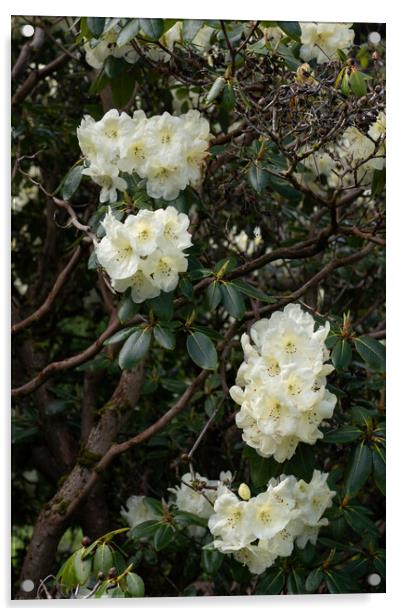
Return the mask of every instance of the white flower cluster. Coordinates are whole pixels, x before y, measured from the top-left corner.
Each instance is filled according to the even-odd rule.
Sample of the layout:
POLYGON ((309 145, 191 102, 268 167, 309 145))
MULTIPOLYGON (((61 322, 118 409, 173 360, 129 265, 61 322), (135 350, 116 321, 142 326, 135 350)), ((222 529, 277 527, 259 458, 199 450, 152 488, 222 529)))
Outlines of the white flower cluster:
MULTIPOLYGON (((214 512, 213 505, 217 497, 218 492, 218 488, 230 485, 232 481, 232 475, 230 471, 220 473, 219 480, 210 480, 196 473, 194 475, 187 473, 182 476, 181 483, 174 488, 169 488, 169 490, 175 497, 176 504, 179 510, 189 512, 207 520, 214 512)), ((190 535, 194 537, 199 537, 205 534, 205 529, 199 526, 189 526, 187 530, 190 535)))
POLYGON ((311 445, 323 436, 318 427, 322 420, 331 417, 336 403, 336 397, 326 389, 326 376, 333 371, 333 366, 325 363, 329 358, 329 352, 324 343, 329 331, 329 323, 314 332, 314 319, 298 305, 289 303, 283 311, 274 312, 269 319, 260 319, 251 328, 250 334, 254 345, 250 343, 250 337, 244 333, 241 339, 245 360, 239 368, 235 385, 230 390, 231 397, 242 407, 236 416, 237 426, 243 430, 242 439, 264 457, 273 456, 279 463, 292 457, 300 440, 311 445))
POLYGON ((315 469, 311 482, 307 483, 303 480, 297 481, 294 476, 281 475, 279 479, 271 479, 266 491, 246 501, 240 499, 226 487, 218 488, 218 495, 214 504, 214 513, 209 519, 208 526, 214 537, 214 547, 222 553, 233 554, 234 558, 247 566, 252 573, 260 574, 273 564, 278 556, 287 557, 292 553, 295 542, 302 550, 309 541, 315 545, 320 527, 328 524, 328 520, 322 517, 323 513, 331 504, 335 493, 328 488, 327 475, 315 469))
MULTIPOLYGON (((328 146, 326 151, 320 150, 303 160, 303 164, 314 177, 325 175, 329 188, 339 188, 353 186, 356 182, 366 185, 370 184, 375 170, 382 170, 385 166, 385 150, 386 116, 382 110, 369 128, 367 136, 354 126, 348 127, 343 133, 337 143, 328 146)), ((314 184, 309 185, 314 191, 314 184)))
POLYGON ((207 157, 210 134, 208 121, 196 110, 191 110, 180 116, 172 116, 167 112, 147 119, 143 110, 137 110, 132 117, 124 112, 120 113, 114 108, 105 114, 97 123, 89 114, 84 117, 77 131, 80 147, 89 164, 82 173, 91 177, 101 187, 100 202, 117 201, 117 190, 124 191, 127 187, 126 181, 120 176, 120 172, 135 173, 146 180, 146 188, 149 196, 158 199, 173 200, 189 185, 196 187, 200 185, 205 158, 207 157))
POLYGON ((187 271, 188 262, 184 250, 192 245, 190 234, 187 230, 190 222, 186 214, 180 213, 171 205, 165 209, 151 210, 140 210, 137 215, 128 215, 123 224, 115 218, 110 207, 102 223, 106 233, 95 248, 97 260, 111 278, 111 283, 115 290, 121 293, 130 288, 133 301, 139 303, 158 296, 161 291, 170 292, 178 285, 179 273, 187 271))
POLYGON ((354 32, 352 28, 353 23, 332 23, 300 22, 301 32, 301 43, 300 56, 303 60, 308 61, 315 58, 318 64, 326 63, 337 58, 337 49, 347 53, 353 44, 354 38, 354 32))
POLYGON ((157 515, 147 504, 143 495, 131 495, 126 502, 126 509, 121 506, 120 514, 131 528, 130 532, 138 525, 147 521, 158 519, 157 515))

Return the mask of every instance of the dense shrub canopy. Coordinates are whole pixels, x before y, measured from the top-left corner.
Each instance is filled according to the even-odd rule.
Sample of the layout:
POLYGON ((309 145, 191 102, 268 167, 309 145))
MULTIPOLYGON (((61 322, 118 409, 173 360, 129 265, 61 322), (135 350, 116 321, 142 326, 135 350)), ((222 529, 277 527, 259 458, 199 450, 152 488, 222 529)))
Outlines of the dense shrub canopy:
POLYGON ((335 24, 115 18, 14 17, 12 24, 12 67, 13 539, 13 591, 16 597, 155 596, 368 592, 384 592, 385 379, 385 31, 382 24, 335 24))

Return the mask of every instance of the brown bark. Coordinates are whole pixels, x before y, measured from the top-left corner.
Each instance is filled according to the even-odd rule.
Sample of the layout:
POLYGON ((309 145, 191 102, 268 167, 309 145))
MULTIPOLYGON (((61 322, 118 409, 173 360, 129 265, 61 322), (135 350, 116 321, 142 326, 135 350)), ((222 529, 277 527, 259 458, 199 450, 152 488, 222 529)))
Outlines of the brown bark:
POLYGON ((21 589, 17 594, 17 599, 30 599, 35 597, 38 584, 52 569, 54 562, 54 558, 58 543, 74 511, 69 510, 69 504, 74 500, 81 504, 79 497, 97 461, 107 452, 130 413, 137 403, 140 389, 143 378, 143 365, 131 371, 123 371, 119 383, 110 400, 99 412, 100 417, 98 423, 92 428, 87 441, 85 449, 78 458, 74 467, 56 494, 42 510, 38 517, 22 568, 20 582, 28 579, 34 582, 34 590, 27 593, 21 589))

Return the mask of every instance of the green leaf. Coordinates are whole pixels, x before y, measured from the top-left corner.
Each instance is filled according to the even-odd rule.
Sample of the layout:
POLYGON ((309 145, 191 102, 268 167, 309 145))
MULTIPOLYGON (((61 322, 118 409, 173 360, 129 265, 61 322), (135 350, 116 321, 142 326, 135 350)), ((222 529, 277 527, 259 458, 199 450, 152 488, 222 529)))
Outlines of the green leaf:
POLYGON ((144 597, 145 593, 145 588, 143 580, 140 576, 135 573, 130 571, 125 577, 125 582, 126 580, 128 594, 132 597, 138 598, 139 597, 144 597))
POLYGON ((75 563, 76 553, 73 553, 65 562, 61 567, 56 575, 56 580, 61 582, 60 583, 68 589, 75 587, 77 584, 77 579, 75 571, 75 563))
POLYGON ((161 501, 151 497, 144 497, 144 504, 146 504, 152 511, 158 515, 163 516, 164 511, 163 508, 161 501))
POLYGON ((385 346, 375 339, 366 335, 355 339, 354 341, 356 350, 364 361, 373 368, 385 372, 386 366, 386 357, 385 346))
POLYGON ((275 595, 280 594, 283 588, 285 581, 285 577, 284 572, 280 569, 276 568, 274 569, 270 569, 268 573, 262 576, 256 587, 255 594, 258 595, 275 595))
POLYGON ((103 17, 87 17, 86 20, 86 24, 90 31, 92 33, 95 38, 99 38, 102 34, 105 26, 105 18, 103 17))
POLYGON ((175 346, 175 336, 172 330, 171 330, 166 327, 164 327, 159 323, 154 327, 153 331, 155 339, 162 348, 169 350, 173 350, 175 346))
POLYGON ((83 165, 79 165, 73 167, 67 174, 64 180, 62 188, 62 198, 67 201, 72 197, 78 188, 82 179, 82 175, 83 165))
POLYGON ((223 89, 222 100, 222 106, 227 112, 232 111, 235 106, 236 102, 236 99, 234 91, 232 85, 228 82, 223 89))
POLYGON ((222 294, 223 304, 225 308, 230 315, 236 319, 241 319, 245 312, 245 303, 242 295, 236 288, 232 283, 223 282, 221 285, 221 290, 222 294))
POLYGON ((367 88, 366 81, 363 75, 360 71, 353 71, 350 76, 349 82, 352 90, 355 95, 359 97, 363 96, 367 94, 367 88))
POLYGON ((151 331, 147 328, 140 328, 133 332, 124 344, 119 354, 118 362, 121 369, 130 369, 143 359, 149 348, 151 340, 151 331))
POLYGON ((379 549, 375 555, 374 554, 373 563, 374 569, 385 579, 386 575, 385 560, 385 550, 379 549))
POLYGON ((116 42, 118 47, 122 46, 126 44, 134 38, 138 33, 140 29, 140 24, 138 19, 131 19, 124 27, 119 34, 116 42))
POLYGON ((124 73, 113 79, 110 84, 111 86, 113 102, 116 107, 120 109, 124 107, 128 103, 133 92, 134 87, 135 83, 133 78, 131 77, 130 73, 124 72, 124 73))
POLYGON ((285 463, 284 473, 296 475, 300 479, 304 479, 307 483, 311 480, 315 466, 315 458, 313 448, 309 445, 302 443, 300 443, 297 447, 295 454, 289 461, 285 463))
POLYGON ((331 594, 342 594, 350 592, 353 582, 348 577, 344 576, 338 572, 332 570, 332 571, 327 570, 325 573, 327 586, 331 594))
POLYGON ((194 362, 195 364, 204 369, 211 370, 216 370, 218 359, 216 350, 213 343, 211 341, 206 335, 200 332, 194 332, 187 337, 186 344, 187 350, 190 357, 194 362))
POLYGON ((230 283, 236 288, 236 289, 245 295, 252 298, 265 302, 271 303, 276 301, 263 292, 251 285, 245 282, 239 280, 235 280, 230 283))
POLYGON ((128 328, 125 328, 119 331, 103 342, 104 346, 112 345, 113 344, 126 340, 131 333, 137 329, 136 327, 132 327, 128 328))
POLYGON ((188 278, 184 277, 180 279, 179 285, 179 289, 182 294, 190 301, 192 300, 194 295, 193 288, 192 284, 188 278))
POLYGON ((116 78, 120 75, 126 66, 126 61, 122 58, 117 58, 111 55, 107 57, 104 65, 104 69, 105 73, 109 78, 114 80, 116 78))
POLYGON ((319 587, 323 579, 324 575, 322 569, 317 568, 310 572, 306 579, 305 586, 307 592, 312 593, 316 591, 319 587))
POLYGON ((134 303, 130 296, 125 298, 124 298, 118 310, 118 317, 120 322, 124 323, 132 319, 138 312, 140 308, 140 304, 134 303))
POLYGON ((374 170, 371 187, 371 190, 374 195, 380 195, 382 192, 385 186, 386 176, 386 172, 385 168, 380 170, 376 169, 374 170))
POLYGON ((287 588, 288 594, 305 594, 305 586, 304 581, 300 574, 293 569, 288 576, 287 581, 287 588))
POLYGON ((109 546, 105 544, 100 544, 97 548, 95 553, 93 567, 95 575, 102 571, 106 576, 111 566, 112 568, 114 563, 113 558, 113 553, 109 546))
POLYGON ((355 448, 351 462, 348 469, 345 488, 347 496, 353 496, 357 494, 368 478, 370 474, 372 466, 372 456, 369 448, 363 441, 355 448))
POLYGON ((207 288, 206 293, 209 306, 211 310, 215 310, 221 301, 222 299, 222 295, 219 283, 217 281, 213 281, 207 288))
POLYGON ((186 526, 190 525, 194 525, 206 528, 207 526, 207 520, 195 514, 189 512, 178 510, 174 515, 175 520, 180 524, 186 526))
POLYGON ((203 569, 210 577, 214 577, 219 570, 222 564, 224 556, 222 553, 216 550, 201 550, 201 565, 203 569))
POLYGON ((164 292, 159 295, 159 296, 147 301, 150 307, 156 315, 158 317, 163 321, 167 322, 171 320, 173 316, 174 309, 173 302, 173 293, 171 292, 168 293, 164 292))
POLYGON ((386 481, 385 458, 385 451, 381 448, 376 446, 372 451, 373 471, 374 479, 377 486, 381 492, 385 495, 386 489, 386 481))
POLYGON ((250 469, 250 474, 253 485, 257 490, 259 487, 266 485, 271 478, 280 475, 281 469, 281 465, 272 458, 265 458, 261 456, 251 447, 245 447, 243 451, 243 458, 248 461, 250 469))
POLYGON ((160 551, 166 547, 170 544, 174 537, 174 531, 172 527, 165 524, 162 524, 157 530, 154 536, 154 547, 156 551, 160 551))
POLYGON ((364 407, 360 406, 355 406, 350 409, 351 416, 355 422, 363 425, 367 425, 368 421, 372 421, 370 419, 378 414, 375 409, 368 409, 364 407))
POLYGON ((249 182, 252 187, 257 193, 261 193, 265 189, 269 183, 270 178, 270 174, 259 166, 253 163, 249 168, 248 175, 249 182))
POLYGON ((88 558, 83 561, 82 557, 84 553, 84 548, 81 548, 76 552, 74 560, 74 566, 75 574, 77 581, 80 585, 84 585, 88 579, 90 575, 92 568, 92 558, 88 558))
POLYGON ((286 34, 291 38, 299 42, 300 41, 301 33, 301 29, 299 23, 300 22, 295 22, 287 21, 283 22, 278 20, 277 24, 283 31, 286 34))
POLYGON ((158 520, 149 520, 138 525, 133 528, 130 533, 130 537, 140 539, 146 538, 153 537, 157 531, 161 526, 161 522, 158 520))
POLYGON ((343 75, 341 84, 341 88, 342 94, 346 97, 348 97, 350 93, 349 76, 346 70, 343 73, 343 75))
POLYGON ((354 506, 349 505, 343 509, 343 514, 345 519, 347 523, 357 534, 362 535, 366 533, 373 536, 378 536, 378 530, 376 526, 368 516, 367 514, 368 510, 364 507, 353 505, 354 506))
POLYGON ((140 26, 145 35, 155 40, 160 38, 163 34, 164 30, 164 26, 163 19, 157 18, 151 19, 140 19, 140 26))
POLYGON ((348 425, 335 430, 330 430, 324 434, 322 441, 328 443, 339 443, 339 444, 352 442, 358 439, 362 435, 362 431, 358 427, 354 426, 348 425))
POLYGON ((195 20, 185 19, 183 22, 183 39, 190 42, 193 40, 201 28, 204 22, 203 20, 195 20))
POLYGON ((344 339, 339 339, 335 345, 332 351, 331 356, 331 360, 336 370, 345 370, 349 365, 352 359, 352 349, 349 343, 344 339))

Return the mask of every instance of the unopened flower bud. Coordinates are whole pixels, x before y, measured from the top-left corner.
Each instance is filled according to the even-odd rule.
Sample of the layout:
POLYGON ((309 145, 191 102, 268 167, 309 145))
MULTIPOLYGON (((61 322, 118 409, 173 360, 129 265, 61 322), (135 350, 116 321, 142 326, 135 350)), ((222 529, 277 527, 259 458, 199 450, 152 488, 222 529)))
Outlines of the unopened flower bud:
POLYGON ((91 540, 88 536, 84 536, 81 541, 81 543, 83 547, 87 547, 91 544, 91 540))
POLYGON ((241 498, 246 501, 250 499, 251 495, 250 489, 247 484, 243 483, 239 486, 238 491, 238 493, 241 498))
POLYGON ((116 567, 113 567, 109 569, 108 575, 109 579, 112 579, 116 577, 118 573, 116 567))

